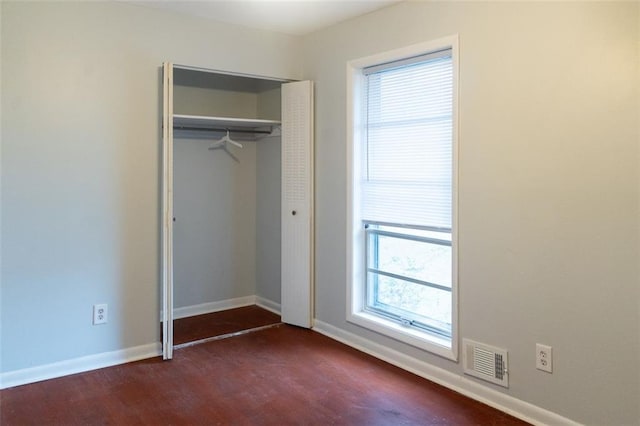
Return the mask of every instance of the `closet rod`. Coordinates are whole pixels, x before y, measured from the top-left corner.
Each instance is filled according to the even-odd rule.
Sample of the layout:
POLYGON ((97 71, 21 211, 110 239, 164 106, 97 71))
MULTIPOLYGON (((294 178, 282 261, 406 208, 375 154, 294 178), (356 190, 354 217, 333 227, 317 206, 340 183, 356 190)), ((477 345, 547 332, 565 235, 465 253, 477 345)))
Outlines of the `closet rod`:
POLYGON ((225 132, 238 133, 261 134, 270 134, 273 132, 266 130, 244 129, 219 128, 205 128, 201 127, 181 126, 174 126, 174 130, 199 131, 206 131, 225 132))

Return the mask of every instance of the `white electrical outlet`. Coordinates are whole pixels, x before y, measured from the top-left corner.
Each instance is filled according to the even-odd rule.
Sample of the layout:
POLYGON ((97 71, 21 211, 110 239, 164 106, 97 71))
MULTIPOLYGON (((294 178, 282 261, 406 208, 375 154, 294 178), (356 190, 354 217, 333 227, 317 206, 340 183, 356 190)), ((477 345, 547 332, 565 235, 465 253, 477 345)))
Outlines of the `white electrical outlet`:
POLYGON ((553 362, 552 361, 552 348, 553 347, 541 344, 536 344, 536 368, 540 370, 552 373, 553 362))
POLYGON ((107 323, 108 315, 107 317, 108 311, 108 304, 97 304, 93 306, 93 325, 95 325, 107 323))

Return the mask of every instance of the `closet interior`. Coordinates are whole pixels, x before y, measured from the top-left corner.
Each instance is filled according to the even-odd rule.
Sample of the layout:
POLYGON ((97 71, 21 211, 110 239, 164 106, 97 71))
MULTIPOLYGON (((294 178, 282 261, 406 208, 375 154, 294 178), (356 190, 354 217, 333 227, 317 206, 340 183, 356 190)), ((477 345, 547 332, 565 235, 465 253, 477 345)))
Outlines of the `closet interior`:
POLYGON ((310 82, 290 83, 284 80, 226 73, 165 63, 163 166, 164 224, 163 247, 163 348, 166 358, 172 358, 172 348, 187 344, 191 340, 199 340, 279 323, 281 311, 285 322, 296 323, 295 319, 287 321, 285 311, 298 304, 311 306, 312 168, 312 92, 310 82), (286 181, 302 179, 293 185, 286 181))

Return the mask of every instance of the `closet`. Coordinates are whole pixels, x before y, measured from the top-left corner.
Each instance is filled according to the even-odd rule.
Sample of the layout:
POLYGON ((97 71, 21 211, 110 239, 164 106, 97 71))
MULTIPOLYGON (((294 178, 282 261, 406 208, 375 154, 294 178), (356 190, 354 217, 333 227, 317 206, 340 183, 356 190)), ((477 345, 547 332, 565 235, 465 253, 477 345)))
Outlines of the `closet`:
POLYGON ((313 84, 309 81, 296 82, 165 63, 163 67, 162 231, 162 291, 161 312, 163 357, 170 360, 173 355, 173 319, 209 309, 254 301, 281 314, 282 322, 309 328, 312 320, 313 252, 313 84))

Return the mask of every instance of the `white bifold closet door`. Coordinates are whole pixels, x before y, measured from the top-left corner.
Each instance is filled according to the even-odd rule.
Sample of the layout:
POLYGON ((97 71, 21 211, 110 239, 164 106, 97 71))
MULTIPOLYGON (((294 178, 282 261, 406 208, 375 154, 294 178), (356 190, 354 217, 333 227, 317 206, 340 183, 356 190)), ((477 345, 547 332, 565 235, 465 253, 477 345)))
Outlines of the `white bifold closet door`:
MULTIPOLYGON (((283 322, 307 328, 312 327, 313 309, 313 166, 313 83, 308 81, 281 84, 282 159, 281 172, 282 179, 281 200, 282 204, 281 231, 281 314, 283 322)), ((162 257, 162 295, 161 308, 163 359, 171 359, 173 355, 173 160, 173 129, 174 113, 173 109, 174 65, 166 62, 163 67, 163 107, 162 206, 163 210, 161 247, 162 257)), ((220 74, 213 70, 180 66, 177 69, 196 71, 205 74, 220 74)), ((253 80, 262 80, 258 76, 253 80)))
POLYGON ((282 169, 281 213, 282 217, 281 230, 282 234, 281 261, 281 316, 283 322, 309 329, 312 325, 313 311, 313 234, 313 132, 313 82, 309 81, 282 84, 282 137, 281 141, 282 169))

